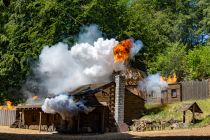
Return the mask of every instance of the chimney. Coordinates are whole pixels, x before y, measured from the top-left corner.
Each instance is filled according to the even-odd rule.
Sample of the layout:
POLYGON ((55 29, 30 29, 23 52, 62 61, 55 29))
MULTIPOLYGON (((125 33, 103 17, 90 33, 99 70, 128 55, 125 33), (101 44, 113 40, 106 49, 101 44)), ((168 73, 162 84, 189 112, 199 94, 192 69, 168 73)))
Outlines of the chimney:
POLYGON ((115 76, 115 81, 116 85, 115 90, 115 115, 114 115, 116 123, 117 123, 119 131, 118 129, 118 131, 122 132, 127 131, 127 126, 124 122, 124 109, 125 87, 125 78, 119 73, 118 72, 115 76))

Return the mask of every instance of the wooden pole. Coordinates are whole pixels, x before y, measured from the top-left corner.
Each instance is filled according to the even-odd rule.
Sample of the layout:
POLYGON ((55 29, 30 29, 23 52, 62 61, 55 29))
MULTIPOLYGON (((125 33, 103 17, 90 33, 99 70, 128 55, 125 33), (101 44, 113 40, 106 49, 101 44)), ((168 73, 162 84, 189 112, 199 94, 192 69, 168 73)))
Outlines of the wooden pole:
POLYGON ((183 112, 183 123, 185 123, 185 116, 186 112, 184 110, 183 112))
POLYGON ((53 114, 52 123, 52 131, 54 131, 54 127, 55 115, 57 114, 53 114))
POLYGON ((25 113, 23 109, 22 115, 21 119, 22 117, 22 124, 25 125, 25 113))
POLYGON ((21 128, 22 116, 22 112, 19 112, 20 117, 19 124, 19 128, 21 128))
POLYGON ((192 110, 193 116, 193 124, 195 124, 195 105, 193 103, 193 112, 192 110))
POLYGON ((41 126, 42 116, 42 112, 40 112, 39 125, 39 132, 41 132, 41 126))

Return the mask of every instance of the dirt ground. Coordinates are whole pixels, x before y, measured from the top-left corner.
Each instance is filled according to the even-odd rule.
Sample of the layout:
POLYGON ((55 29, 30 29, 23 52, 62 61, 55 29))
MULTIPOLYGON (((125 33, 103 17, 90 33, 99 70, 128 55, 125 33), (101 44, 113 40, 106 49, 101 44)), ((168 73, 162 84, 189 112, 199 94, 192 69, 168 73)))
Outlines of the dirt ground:
POLYGON ((185 129, 171 130, 157 131, 137 132, 117 133, 113 133, 97 134, 94 135, 92 134, 69 135, 65 135, 54 133, 44 132, 40 132, 36 130, 20 129, 11 128, 3 126, 0 126, 0 140, 58 140, 84 140, 94 140, 94 139, 98 140, 107 139, 105 140, 112 139, 117 139, 121 140, 130 139, 151 140, 182 140, 180 139, 189 140, 210 140, 210 126, 209 126, 202 128, 185 129))

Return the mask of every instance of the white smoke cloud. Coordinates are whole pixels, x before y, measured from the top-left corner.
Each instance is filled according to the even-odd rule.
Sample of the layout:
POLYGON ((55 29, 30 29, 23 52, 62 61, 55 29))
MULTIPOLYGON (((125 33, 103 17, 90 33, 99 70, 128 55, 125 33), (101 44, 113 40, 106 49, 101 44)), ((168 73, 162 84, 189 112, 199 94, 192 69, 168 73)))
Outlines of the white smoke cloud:
MULTIPOLYGON (((125 66, 123 62, 119 63, 114 63, 113 49, 119 42, 114 39, 107 39, 99 38, 102 34, 98 29, 98 25, 90 25, 92 26, 82 28, 83 32, 80 32, 79 37, 79 43, 76 44, 69 49, 68 45, 63 43, 59 43, 50 47, 45 45, 39 57, 38 72, 43 78, 40 80, 42 85, 46 88, 49 94, 53 94, 58 96, 51 98, 47 98, 42 106, 42 110, 47 113, 54 113, 58 112, 62 117, 64 119, 70 119, 70 112, 76 112, 82 108, 84 112, 88 112, 92 110, 86 107, 85 107, 82 101, 75 102, 73 98, 65 94, 61 94, 75 89, 76 88, 83 85, 95 83, 102 83, 111 81, 111 77, 114 70, 115 71, 124 70, 125 66)), ((131 51, 132 57, 140 50, 142 46, 142 42, 136 41, 131 51)))
POLYGON ((97 39, 102 37, 102 32, 98 29, 98 25, 94 24, 89 25, 91 26, 84 26, 79 30, 81 30, 79 34, 78 44, 79 43, 88 43, 92 45, 94 44, 94 43, 97 39))
POLYGON ((80 100, 78 101, 74 101, 74 98, 71 96, 66 95, 68 94, 62 94, 52 98, 46 98, 43 105, 42 106, 42 110, 46 113, 53 113, 51 114, 59 113, 63 119, 63 120, 67 120, 71 118, 74 115, 78 113, 78 111, 82 111, 86 113, 92 112, 93 108, 89 108, 84 105, 84 101, 80 100))
POLYGON ((118 43, 115 39, 107 40, 109 39, 104 40, 103 38, 99 38, 94 44, 93 46, 87 43, 75 44, 69 51, 67 45, 63 43, 59 43, 51 47, 47 46, 43 49, 39 58, 39 65, 38 69, 42 75, 45 75, 43 80, 42 80, 49 93, 58 94, 68 91, 72 90, 77 87, 83 85, 93 83, 99 83, 111 81, 110 80, 113 70, 123 70, 124 68, 123 63, 114 63, 113 53, 112 48, 118 43))
POLYGON ((139 82, 139 87, 140 89, 148 94, 151 94, 153 91, 154 96, 159 97, 161 97, 161 90, 167 88, 168 86, 167 82, 165 81, 161 81, 160 78, 160 74, 158 73, 154 74, 152 74, 147 77, 142 81, 139 82))

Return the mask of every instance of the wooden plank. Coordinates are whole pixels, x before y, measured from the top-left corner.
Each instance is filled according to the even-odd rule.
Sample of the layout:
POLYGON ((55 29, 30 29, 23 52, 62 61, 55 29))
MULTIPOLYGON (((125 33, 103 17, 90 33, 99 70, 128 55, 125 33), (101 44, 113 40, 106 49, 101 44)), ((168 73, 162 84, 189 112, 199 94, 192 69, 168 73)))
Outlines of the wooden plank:
POLYGON ((39 125, 39 132, 41 132, 42 119, 42 112, 40 112, 39 125))
POLYGON ((201 81, 185 81, 181 83, 182 87, 182 98, 184 102, 184 100, 195 99, 201 99, 208 98, 209 96, 209 91, 210 85, 208 80, 205 80, 201 81))

